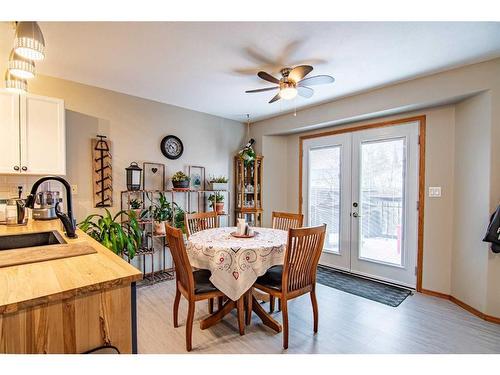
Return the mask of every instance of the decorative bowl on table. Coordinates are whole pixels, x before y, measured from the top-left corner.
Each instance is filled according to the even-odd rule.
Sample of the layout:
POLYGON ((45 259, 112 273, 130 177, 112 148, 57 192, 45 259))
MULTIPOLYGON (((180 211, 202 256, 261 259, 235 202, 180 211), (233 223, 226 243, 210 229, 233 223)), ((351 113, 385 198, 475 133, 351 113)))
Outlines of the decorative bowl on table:
POLYGON ((255 231, 250 234, 239 234, 235 231, 230 233, 231 235, 232 236, 236 238, 251 238, 255 237, 256 234, 258 234, 258 232, 255 232, 255 231))

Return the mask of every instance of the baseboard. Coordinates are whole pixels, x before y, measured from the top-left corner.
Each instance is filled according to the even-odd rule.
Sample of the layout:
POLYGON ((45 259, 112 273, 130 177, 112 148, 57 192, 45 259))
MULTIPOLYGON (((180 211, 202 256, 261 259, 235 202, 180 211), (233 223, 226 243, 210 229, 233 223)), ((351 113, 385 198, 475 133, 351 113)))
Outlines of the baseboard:
POLYGON ((462 301, 451 295, 443 293, 425 289, 421 289, 420 293, 424 294, 444 299, 448 300, 454 303, 469 312, 473 314, 486 321, 498 324, 500 324, 500 318, 488 315, 478 310, 462 301))

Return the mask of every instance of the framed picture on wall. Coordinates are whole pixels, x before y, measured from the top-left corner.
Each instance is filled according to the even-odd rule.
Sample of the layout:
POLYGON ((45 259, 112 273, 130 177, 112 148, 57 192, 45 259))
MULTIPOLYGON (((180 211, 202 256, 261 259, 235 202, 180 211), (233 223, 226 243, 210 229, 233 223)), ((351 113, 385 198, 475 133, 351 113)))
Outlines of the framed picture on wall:
POLYGON ((143 162, 143 190, 152 190, 165 191, 165 165, 160 163, 143 162))
POLYGON ((188 173, 188 174, 190 178, 190 188, 193 190, 205 190, 205 168, 201 166, 189 166, 188 173))

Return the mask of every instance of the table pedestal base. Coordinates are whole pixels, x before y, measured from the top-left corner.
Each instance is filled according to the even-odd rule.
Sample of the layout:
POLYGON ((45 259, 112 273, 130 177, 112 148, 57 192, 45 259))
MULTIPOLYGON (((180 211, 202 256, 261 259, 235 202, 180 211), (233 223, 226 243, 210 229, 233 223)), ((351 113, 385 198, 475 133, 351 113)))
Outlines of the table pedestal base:
MULTIPOLYGON (((203 330, 208 328, 220 322, 223 318, 225 316, 230 313, 233 309, 238 308, 238 304, 242 304, 237 314, 243 314, 243 309, 245 305, 243 302, 246 296, 247 301, 246 310, 247 311, 246 324, 249 325, 251 318, 249 308, 260 318, 263 324, 272 329, 278 333, 282 331, 282 326, 263 309, 259 302, 251 293, 242 296, 239 301, 228 300, 225 304, 214 313, 200 322, 200 328, 203 330)), ((239 331, 242 336, 244 333, 244 324, 239 324, 239 331)), ((243 322, 243 318, 239 318, 239 322, 243 322)))

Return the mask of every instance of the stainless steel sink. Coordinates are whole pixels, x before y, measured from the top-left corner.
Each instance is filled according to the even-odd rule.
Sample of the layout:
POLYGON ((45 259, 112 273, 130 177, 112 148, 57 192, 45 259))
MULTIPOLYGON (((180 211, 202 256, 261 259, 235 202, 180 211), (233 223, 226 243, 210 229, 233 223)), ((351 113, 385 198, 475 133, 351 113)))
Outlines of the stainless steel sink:
POLYGON ((39 232, 22 234, 8 235, 0 236, 0 250, 7 250, 24 248, 38 246, 45 246, 50 245, 65 244, 66 242, 57 231, 48 231, 44 232, 39 232))

